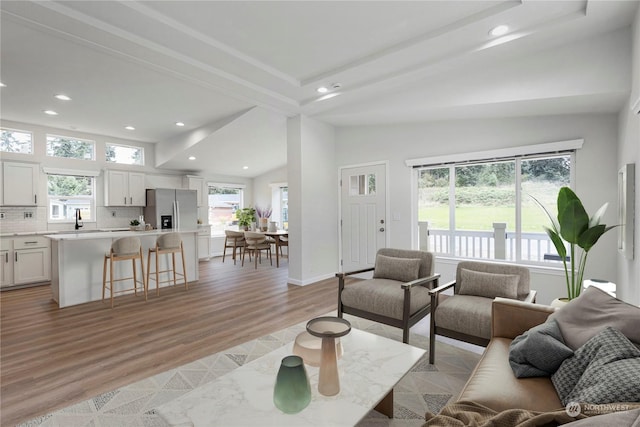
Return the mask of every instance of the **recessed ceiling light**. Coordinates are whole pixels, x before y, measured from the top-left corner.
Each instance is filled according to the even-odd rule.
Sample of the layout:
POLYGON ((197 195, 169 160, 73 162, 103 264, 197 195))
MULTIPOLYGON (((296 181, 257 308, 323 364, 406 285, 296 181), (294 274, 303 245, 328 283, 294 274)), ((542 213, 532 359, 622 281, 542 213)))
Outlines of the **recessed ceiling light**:
POLYGON ((188 159, 190 160, 194 160, 197 158, 194 156, 189 156, 188 159))
POLYGON ((182 122, 179 121, 175 123, 175 125, 181 127, 185 126, 186 125, 182 122))
POLYGON ((125 129, 128 130, 132 131, 135 130, 135 127, 128 125, 130 126, 125 126, 125 129))
POLYGON ((43 112, 48 115, 50 115, 55 116, 59 114, 55 111, 51 110, 44 110, 43 112))
POLYGON ((243 166, 243 169, 246 170, 250 167, 247 166, 243 166))
POLYGON ((62 94, 56 94, 54 97, 59 100, 68 101, 72 100, 71 99, 69 96, 62 94))
POLYGON ((327 93, 329 89, 327 87, 321 86, 323 87, 318 87, 317 90, 318 93, 327 93))
POLYGON ((4 83, 0 82, 0 87, 6 87, 6 85, 4 83))
POLYGON ((501 36, 505 34, 509 31, 509 27, 506 25, 498 25, 490 30, 489 33, 492 36, 501 36))

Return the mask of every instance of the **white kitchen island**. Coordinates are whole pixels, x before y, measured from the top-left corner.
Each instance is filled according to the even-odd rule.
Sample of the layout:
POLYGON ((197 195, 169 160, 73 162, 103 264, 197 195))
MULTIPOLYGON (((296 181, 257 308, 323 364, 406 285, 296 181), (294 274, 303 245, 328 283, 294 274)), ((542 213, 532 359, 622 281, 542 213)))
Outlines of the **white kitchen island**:
MULTIPOLYGON (((186 264, 186 274, 189 283, 199 279, 197 238, 198 230, 193 230, 171 230, 86 232, 46 235, 51 241, 51 286, 54 300, 58 303, 60 308, 102 299, 102 282, 104 257, 109 251, 113 241, 122 237, 135 236, 140 238, 143 250, 145 273, 148 269, 147 260, 148 249, 155 246, 157 237, 164 233, 177 231, 181 235, 184 248, 186 264)), ((117 277, 131 276, 131 263, 118 263, 115 269, 117 277)), ((160 270, 166 270, 168 260, 161 256, 160 265, 160 270)), ((155 281, 151 281, 149 296, 156 295, 152 292, 155 288, 155 281)), ((132 287, 131 283, 119 282, 121 288, 132 287)), ((177 270, 181 271, 181 261, 177 258, 177 270)), ((168 286, 170 283, 161 283, 160 286, 168 286)), ((153 264, 155 272, 155 261, 151 260, 153 264)), ((119 285, 114 284, 117 291, 119 285)))

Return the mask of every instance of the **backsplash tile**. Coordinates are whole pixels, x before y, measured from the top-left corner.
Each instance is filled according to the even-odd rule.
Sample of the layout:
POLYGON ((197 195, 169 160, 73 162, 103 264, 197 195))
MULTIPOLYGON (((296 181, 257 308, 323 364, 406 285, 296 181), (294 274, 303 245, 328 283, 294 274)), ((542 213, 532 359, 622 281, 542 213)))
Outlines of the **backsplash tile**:
MULTIPOLYGON (((0 211, 4 212, 4 218, 0 220, 0 233, 36 232, 47 231, 59 231, 74 230, 75 223, 47 223, 47 207, 0 207, 0 211)), ((136 219, 143 214, 143 207, 97 207, 97 222, 84 222, 83 229, 112 228, 128 227, 131 220, 136 219), (111 216, 113 212, 117 213, 115 217, 111 216)))

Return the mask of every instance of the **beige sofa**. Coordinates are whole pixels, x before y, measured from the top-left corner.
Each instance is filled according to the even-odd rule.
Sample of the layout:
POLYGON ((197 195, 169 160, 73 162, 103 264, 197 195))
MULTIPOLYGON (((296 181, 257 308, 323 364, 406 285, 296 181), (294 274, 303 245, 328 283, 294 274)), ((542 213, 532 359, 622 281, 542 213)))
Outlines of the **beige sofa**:
POLYGON ((553 307, 497 297, 492 304, 492 337, 482 357, 458 398, 459 401, 473 401, 499 412, 514 408, 518 408, 541 412, 555 411, 564 408, 549 377, 523 378, 519 379, 514 376, 509 363, 509 347, 513 339, 533 327, 546 321, 548 316, 555 311, 553 307))
POLYGON ((617 328, 638 347, 640 340, 640 308, 623 302, 607 295, 599 290, 591 290, 574 302, 571 309, 564 308, 557 311, 553 307, 504 298, 496 298, 492 305, 492 334, 489 344, 456 401, 446 406, 438 415, 427 413, 425 426, 495 426, 499 425, 520 426, 541 426, 564 424, 583 427, 620 426, 640 426, 640 404, 625 404, 623 408, 611 409, 610 412, 570 414, 562 403, 549 376, 543 377, 516 378, 509 362, 510 345, 515 338, 532 328, 545 322, 550 315, 561 325, 563 336, 568 337, 567 343, 575 348, 608 325, 617 328))

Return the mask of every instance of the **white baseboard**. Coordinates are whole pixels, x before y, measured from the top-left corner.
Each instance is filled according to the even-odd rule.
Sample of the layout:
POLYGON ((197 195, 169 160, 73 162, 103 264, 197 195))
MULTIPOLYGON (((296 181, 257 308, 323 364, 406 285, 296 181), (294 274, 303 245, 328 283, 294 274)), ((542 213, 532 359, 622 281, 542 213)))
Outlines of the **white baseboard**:
POLYGON ((299 280, 293 279, 289 277, 286 282, 289 284, 300 286, 304 286, 334 277, 335 277, 335 273, 329 273, 331 274, 326 274, 303 280, 299 280))

